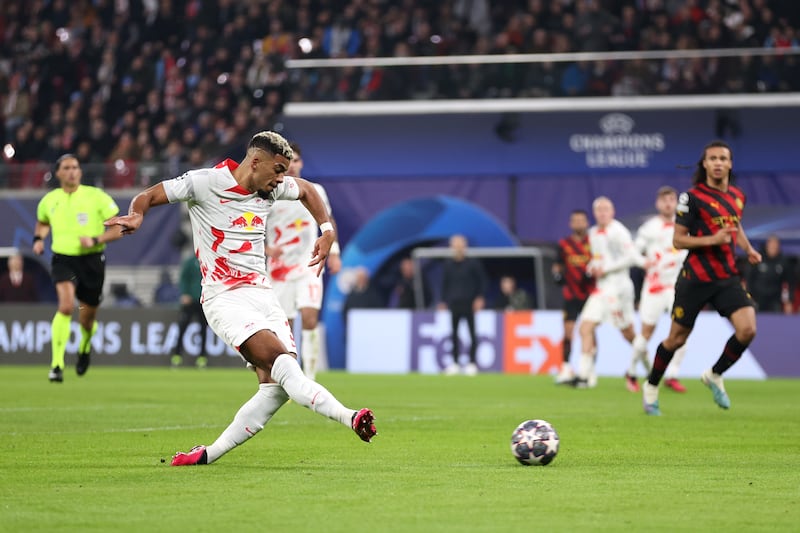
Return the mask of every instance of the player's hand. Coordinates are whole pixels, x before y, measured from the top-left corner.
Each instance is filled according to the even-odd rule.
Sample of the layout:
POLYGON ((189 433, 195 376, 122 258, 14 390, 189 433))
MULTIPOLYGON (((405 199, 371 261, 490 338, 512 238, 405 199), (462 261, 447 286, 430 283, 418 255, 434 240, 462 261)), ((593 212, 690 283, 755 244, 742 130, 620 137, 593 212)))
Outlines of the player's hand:
POLYGON ((123 216, 116 216, 109 219, 104 222, 105 226, 119 225, 122 229, 121 234, 126 235, 133 234, 141 225, 143 221, 143 216, 139 213, 135 213, 123 216))
POLYGON ((82 237, 79 237, 81 247, 84 248, 90 248, 94 246, 94 242, 93 238, 85 236, 80 236, 82 237))
POLYGON ((38 240, 33 243, 32 248, 33 253, 37 255, 42 255, 44 251, 44 244, 43 240, 38 240))
POLYGON ((713 243, 716 245, 723 245, 731 243, 733 238, 733 234, 738 232, 738 228, 734 226, 722 227, 718 232, 713 235, 713 243))
POLYGON ((318 266, 316 273, 317 277, 320 275, 325 265, 325 261, 329 255, 331 245, 332 245, 335 239, 334 232, 326 231, 321 234, 315 242, 314 249, 312 253, 312 259, 308 266, 318 266))
POLYGON ((750 264, 755 265, 761 263, 762 257, 760 253, 751 247, 747 253, 747 257, 750 264))
POLYGON ((473 312, 477 312, 483 309, 485 305, 485 301, 484 298, 479 296, 473 301, 473 312))
POLYGON ((601 278, 603 276, 604 272, 602 268, 599 264, 593 264, 589 266, 587 271, 590 277, 597 279, 601 278))

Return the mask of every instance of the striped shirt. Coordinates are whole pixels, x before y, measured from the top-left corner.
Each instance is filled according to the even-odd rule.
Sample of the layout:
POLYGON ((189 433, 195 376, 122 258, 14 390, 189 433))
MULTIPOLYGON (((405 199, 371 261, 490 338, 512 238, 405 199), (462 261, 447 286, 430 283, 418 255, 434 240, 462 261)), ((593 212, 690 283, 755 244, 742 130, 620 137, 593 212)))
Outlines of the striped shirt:
POLYGON ((591 258, 588 235, 585 235, 581 240, 577 240, 570 236, 561 239, 558 244, 559 250, 559 256, 558 261, 562 268, 563 281, 562 292, 564 300, 586 300, 594 286, 594 280, 586 276, 586 267, 591 258))
MULTIPOLYGON (((679 198, 676 220, 676 224, 686 227, 690 236, 707 236, 715 234, 722 228, 739 226, 746 200, 744 192, 730 184, 727 191, 721 191, 702 183, 681 194, 679 198)), ((735 259, 736 233, 733 233, 731 243, 690 249, 680 275, 686 279, 707 282, 727 279, 739 275, 735 259)))

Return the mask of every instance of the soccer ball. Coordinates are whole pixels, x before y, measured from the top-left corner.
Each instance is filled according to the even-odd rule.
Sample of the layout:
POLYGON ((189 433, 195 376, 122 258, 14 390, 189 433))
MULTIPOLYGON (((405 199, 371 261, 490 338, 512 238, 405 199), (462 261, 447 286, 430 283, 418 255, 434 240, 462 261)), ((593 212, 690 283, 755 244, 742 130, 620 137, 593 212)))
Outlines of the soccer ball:
POLYGON ((556 457, 559 447, 559 437, 556 431, 549 422, 542 420, 529 420, 522 423, 514 430, 511 440, 511 451, 515 458, 523 465, 547 465, 556 457))

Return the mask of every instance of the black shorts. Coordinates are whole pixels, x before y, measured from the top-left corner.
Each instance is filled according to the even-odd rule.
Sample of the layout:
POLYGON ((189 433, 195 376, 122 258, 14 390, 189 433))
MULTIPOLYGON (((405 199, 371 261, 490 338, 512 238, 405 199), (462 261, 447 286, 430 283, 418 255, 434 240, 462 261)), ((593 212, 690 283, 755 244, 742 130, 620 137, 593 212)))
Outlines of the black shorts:
POLYGON ((756 307, 753 299, 742 286, 739 276, 725 280, 708 282, 691 281, 680 278, 675 287, 675 297, 671 316, 673 321, 687 328, 692 328, 700 311, 708 304, 718 311, 721 316, 728 317, 738 310, 744 307, 756 307))
POLYGON ((563 307, 564 321, 576 321, 586 301, 585 299, 569 299, 564 301, 563 307))
POLYGON ((55 283, 66 281, 72 281, 76 288, 76 296, 79 301, 92 306, 97 306, 102 299, 105 271, 105 257, 103 253, 97 253, 80 256, 72 256, 57 254, 53 254, 51 266, 51 275, 55 283))

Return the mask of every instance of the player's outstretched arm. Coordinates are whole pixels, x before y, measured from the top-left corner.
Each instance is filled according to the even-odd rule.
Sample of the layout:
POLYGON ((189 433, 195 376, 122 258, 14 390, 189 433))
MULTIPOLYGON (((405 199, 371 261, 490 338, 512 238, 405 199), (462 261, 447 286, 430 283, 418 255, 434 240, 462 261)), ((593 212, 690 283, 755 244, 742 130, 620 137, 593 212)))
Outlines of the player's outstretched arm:
POLYGON ((312 258, 308 266, 318 266, 317 275, 320 274, 325 264, 325 261, 329 254, 331 246, 336 239, 336 234, 332 224, 330 222, 326 205, 314 186, 309 182, 301 178, 295 178, 299 189, 299 193, 298 198, 312 215, 322 231, 321 236, 316 240, 312 258))
POLYGON ((132 234, 141 226, 144 216, 151 207, 167 204, 169 201, 162 183, 160 183, 150 187, 136 196, 131 202, 128 215, 112 217, 105 222, 105 226, 119 225, 123 227, 122 234, 132 234))

